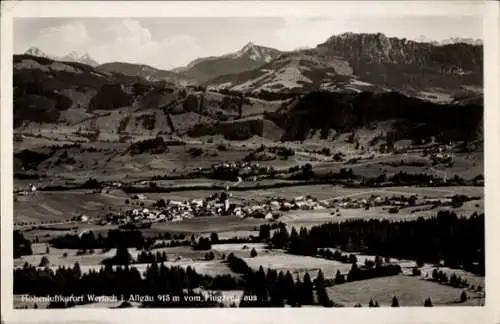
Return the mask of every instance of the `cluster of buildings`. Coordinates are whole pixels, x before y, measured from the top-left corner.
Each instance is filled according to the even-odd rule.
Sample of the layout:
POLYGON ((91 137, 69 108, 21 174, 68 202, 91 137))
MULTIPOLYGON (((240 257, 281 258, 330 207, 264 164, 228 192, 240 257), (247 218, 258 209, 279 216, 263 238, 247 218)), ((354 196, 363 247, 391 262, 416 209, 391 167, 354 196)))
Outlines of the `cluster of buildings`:
POLYGON ((109 214, 100 223, 148 225, 159 222, 175 222, 196 217, 236 215, 242 219, 248 217, 264 219, 271 221, 278 220, 285 212, 296 210, 324 210, 337 208, 350 209, 367 208, 381 206, 389 206, 393 208, 401 208, 415 206, 423 201, 415 196, 401 196, 383 197, 378 195, 362 198, 349 197, 327 200, 319 200, 309 196, 300 196, 292 199, 274 198, 259 202, 230 202, 231 194, 224 191, 203 199, 195 199, 183 201, 167 200, 160 200, 152 208, 142 207, 132 208, 118 214, 109 214))
MULTIPOLYGON (((258 163, 243 162, 238 161, 234 162, 226 162, 215 164, 210 167, 206 168, 198 168, 198 172, 199 172, 205 175, 209 175, 214 176, 214 175, 233 174, 237 174, 243 177, 248 177, 268 174, 275 171, 273 167, 261 165, 258 163)), ((256 176, 252 179, 256 182, 256 176)))
POLYGON ((34 194, 37 190, 37 186, 33 184, 29 184, 28 186, 23 189, 19 190, 18 189, 15 193, 18 195, 23 196, 27 196, 31 194, 34 194))
MULTIPOLYGON (((225 193, 220 194, 216 194, 206 199, 196 199, 183 201, 167 200, 169 201, 160 200, 154 207, 150 208, 143 207, 139 208, 132 208, 120 213, 121 214, 107 216, 106 221, 118 224, 137 223, 143 223, 168 222, 166 221, 174 222, 196 217, 220 215, 226 215, 230 213, 232 207, 229 202, 229 196, 225 193)), ((143 199, 142 193, 135 199, 143 199)))
POLYGON ((349 197, 338 199, 334 199, 328 202, 328 208, 333 208, 338 207, 346 209, 353 209, 375 207, 381 206, 402 207, 406 207, 413 206, 417 204, 417 196, 409 196, 411 197, 402 196, 384 197, 377 195, 372 195, 367 198, 362 198, 358 199, 349 197))
POLYGON ((453 155, 449 153, 452 149, 453 148, 453 144, 451 142, 450 144, 442 146, 438 145, 434 146, 430 152, 430 158, 433 162, 440 163, 449 163, 453 161, 453 155))
POLYGON ((175 222, 196 217, 211 216, 220 216, 233 215, 243 218, 249 217, 258 218, 262 218, 271 221, 278 219, 284 212, 292 210, 316 210, 328 208, 328 203, 325 201, 319 201, 310 197, 297 197, 291 200, 281 199, 270 199, 264 202, 230 203, 231 194, 224 191, 213 195, 204 199, 195 199, 183 201, 170 200, 166 201, 161 200, 156 203, 154 207, 149 208, 145 207, 137 207, 129 209, 118 214, 109 214, 100 223, 112 223, 117 224, 169 222, 175 222))

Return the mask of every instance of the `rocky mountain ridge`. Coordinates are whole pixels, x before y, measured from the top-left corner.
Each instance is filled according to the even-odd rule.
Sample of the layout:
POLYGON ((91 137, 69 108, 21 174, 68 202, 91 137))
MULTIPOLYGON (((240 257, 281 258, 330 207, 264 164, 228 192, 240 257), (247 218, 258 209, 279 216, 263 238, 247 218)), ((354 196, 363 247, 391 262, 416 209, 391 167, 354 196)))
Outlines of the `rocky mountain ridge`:
POLYGON ((45 52, 40 49, 36 47, 31 47, 23 53, 29 55, 45 58, 49 58, 60 61, 73 62, 85 64, 90 66, 95 67, 100 64, 87 53, 80 55, 75 51, 73 51, 61 57, 46 54, 45 52))

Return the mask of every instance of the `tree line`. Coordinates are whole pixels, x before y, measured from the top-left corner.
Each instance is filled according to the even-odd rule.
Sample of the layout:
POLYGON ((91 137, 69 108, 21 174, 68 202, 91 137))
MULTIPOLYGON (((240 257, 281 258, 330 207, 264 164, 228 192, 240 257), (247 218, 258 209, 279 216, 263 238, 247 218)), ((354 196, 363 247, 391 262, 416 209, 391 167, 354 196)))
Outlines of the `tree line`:
MULTIPOLYGON (((199 274, 189 266, 185 269, 181 267, 167 267, 162 264, 152 263, 145 271, 143 276, 135 267, 124 266, 120 267, 104 266, 97 270, 92 269, 86 273, 82 273, 79 263, 75 263, 74 267, 60 267, 55 271, 49 268, 41 269, 26 264, 21 268, 14 270, 14 294, 28 294, 37 296, 58 295, 66 296, 73 295, 118 296, 122 295, 126 298, 131 295, 152 296, 153 300, 142 303, 144 307, 198 307, 217 306, 193 290, 201 287, 212 290, 234 290, 243 288, 241 280, 227 275, 220 275, 213 277, 199 274), (180 301, 167 300, 158 297, 158 295, 180 296, 180 301), (195 297, 193 301, 185 300, 187 296, 195 297)), ((86 298, 84 303, 89 303, 90 299, 86 298)))
POLYGON ((323 274, 320 269, 317 276, 313 282, 308 272, 301 278, 297 276, 295 280, 289 270, 286 272, 269 269, 265 272, 262 266, 256 271, 249 267, 245 261, 231 253, 227 258, 227 263, 230 269, 236 273, 242 274, 245 283, 243 297, 239 307, 283 307, 287 305, 294 307, 305 305, 321 305, 327 307, 335 305, 329 298, 326 289, 327 285, 323 274))
POLYGON ((367 220, 350 220, 340 223, 330 223, 314 226, 310 229, 302 228, 298 231, 293 227, 290 233, 283 225, 270 236, 268 229, 260 228, 260 237, 269 243, 271 248, 284 249, 292 254, 316 256, 319 249, 330 247, 339 248, 345 251, 355 251, 387 257, 410 259, 437 264, 444 260, 444 265, 453 268, 462 268, 480 275, 484 275, 485 268, 484 214, 479 215, 475 213, 469 217, 458 217, 454 212, 446 211, 439 211, 436 217, 424 219, 423 216, 411 221, 367 220))

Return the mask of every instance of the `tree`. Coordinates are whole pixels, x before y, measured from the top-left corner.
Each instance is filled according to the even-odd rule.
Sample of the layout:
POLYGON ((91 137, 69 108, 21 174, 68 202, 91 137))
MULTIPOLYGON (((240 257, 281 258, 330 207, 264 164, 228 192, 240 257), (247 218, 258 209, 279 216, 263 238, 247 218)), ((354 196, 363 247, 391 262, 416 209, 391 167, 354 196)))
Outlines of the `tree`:
POLYGON ((303 302, 304 305, 312 305, 314 301, 313 290, 313 286, 309 273, 306 273, 304 276, 302 286, 302 291, 301 295, 303 302))
POLYGON ((210 250, 211 248, 211 243, 210 239, 202 237, 200 237, 198 241, 198 243, 193 246, 193 249, 198 250, 210 250))
POLYGON ((429 297, 425 299, 424 303, 424 307, 430 307, 434 306, 432 304, 431 298, 429 297))
POLYGON ((214 253, 211 251, 205 254, 205 259, 211 261, 209 260, 213 260, 215 257, 214 253))
POLYGON ((252 248, 250 255, 252 258, 257 256, 257 250, 256 252, 255 248, 252 248))
MULTIPOLYGON (((159 208, 163 208, 167 207, 166 201, 163 198, 156 201, 154 205, 159 208)), ((151 182, 150 185, 152 184, 151 182)), ((156 183, 155 184, 156 186, 156 183)))
POLYGON ((260 240, 268 240, 270 237, 270 225, 266 224, 264 224, 260 226, 259 231, 259 236, 260 240))
POLYGON ((130 264, 132 260, 132 256, 130 254, 127 248, 123 247, 118 247, 115 255, 112 260, 115 265, 126 265, 130 264))
POLYGON ((81 270, 79 262, 77 260, 74 265, 72 269, 72 274, 73 272, 74 277, 79 278, 81 277, 81 270))
POLYGON ((369 305, 367 306, 371 307, 375 307, 375 305, 372 298, 371 300, 370 298, 369 305))
POLYGON ((335 280, 334 279, 335 284, 341 284, 345 283, 345 279, 344 275, 341 274, 339 270, 337 270, 335 280))
POLYGON ((460 300, 462 303, 466 301, 467 301, 468 297, 465 291, 466 290, 462 291, 461 295, 460 296, 460 300))
POLYGON ((392 300, 391 308, 392 307, 399 307, 399 302, 396 296, 394 296, 392 300))
POLYGON ((324 276, 322 270, 320 269, 316 278, 315 281, 316 292, 318 297, 318 301, 322 306, 327 307, 331 307, 333 303, 331 301, 326 291, 326 285, 324 280, 324 276))
POLYGON ((438 269, 433 269, 432 274, 432 278, 433 280, 437 280, 439 278, 439 274, 437 270, 438 269))
POLYGON ((50 262, 49 263, 49 259, 45 256, 44 255, 41 259, 39 266, 40 267, 44 267, 48 266, 50 262))
POLYGON ((210 236, 211 244, 216 244, 220 241, 219 240, 217 233, 213 232, 212 234, 211 232, 211 238, 210 236))
POLYGON ((49 254, 50 253, 50 249, 48 245, 46 248, 46 252, 44 253, 49 254))

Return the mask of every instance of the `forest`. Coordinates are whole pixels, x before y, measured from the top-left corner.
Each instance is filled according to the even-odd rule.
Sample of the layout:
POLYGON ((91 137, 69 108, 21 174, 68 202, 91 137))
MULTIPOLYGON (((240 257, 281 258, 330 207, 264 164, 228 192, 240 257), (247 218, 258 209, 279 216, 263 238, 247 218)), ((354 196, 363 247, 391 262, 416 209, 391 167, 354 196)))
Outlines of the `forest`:
POLYGON ((447 211, 439 211, 436 217, 425 219, 421 217, 413 221, 404 221, 392 222, 388 220, 350 220, 340 223, 328 223, 313 227, 309 229, 301 228, 297 231, 294 227, 290 232, 283 226, 270 237, 264 235, 270 231, 261 227, 261 238, 269 242, 270 247, 279 249, 283 248, 293 254, 314 256, 318 254, 318 249, 325 248, 338 248, 349 252, 353 251, 374 255, 404 259, 418 260, 435 264, 440 264, 444 259, 444 265, 453 268, 461 268, 483 276, 485 268, 485 251, 484 214, 474 214, 469 217, 458 217, 455 213, 447 211))

